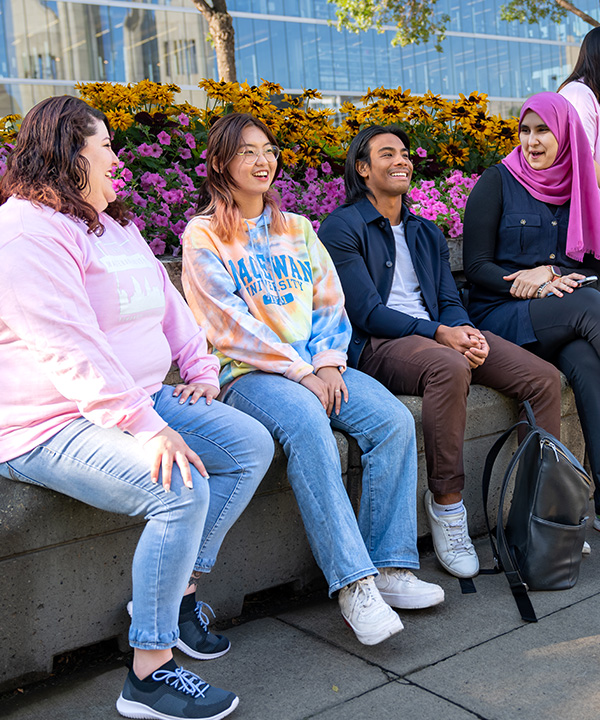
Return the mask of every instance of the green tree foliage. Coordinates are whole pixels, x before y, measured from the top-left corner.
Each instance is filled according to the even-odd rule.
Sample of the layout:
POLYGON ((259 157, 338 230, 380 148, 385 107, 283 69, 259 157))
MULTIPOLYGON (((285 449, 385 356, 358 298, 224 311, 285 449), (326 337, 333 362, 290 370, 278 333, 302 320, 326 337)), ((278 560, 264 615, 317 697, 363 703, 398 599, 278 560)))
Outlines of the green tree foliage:
POLYGON ((396 34, 392 42, 393 46, 427 42, 432 35, 436 40, 436 49, 441 50, 441 42, 444 38, 446 27, 450 20, 448 15, 435 13, 436 0, 328 0, 336 5, 337 25, 338 29, 344 28, 356 33, 367 30, 373 27, 380 33, 391 26, 396 29, 396 34))
POLYGON ((552 22, 560 22, 569 12, 574 14, 582 19, 586 22, 595 27, 600 26, 599 22, 566 0, 511 0, 508 4, 501 7, 501 17, 503 20, 510 21, 516 20, 520 22, 527 22, 531 24, 538 22, 542 18, 549 17, 552 22))
MULTIPOLYGON (((344 28, 356 33, 374 28, 379 32, 392 28, 397 30, 391 45, 417 44, 428 41, 433 36, 436 40, 436 49, 440 51, 450 17, 446 14, 437 13, 434 8, 438 0, 327 0, 337 6, 337 29, 344 28)), ((547 16, 552 22, 560 22, 569 12, 574 14, 593 26, 599 26, 600 23, 567 0, 512 0, 501 8, 501 20, 534 23, 547 16)))

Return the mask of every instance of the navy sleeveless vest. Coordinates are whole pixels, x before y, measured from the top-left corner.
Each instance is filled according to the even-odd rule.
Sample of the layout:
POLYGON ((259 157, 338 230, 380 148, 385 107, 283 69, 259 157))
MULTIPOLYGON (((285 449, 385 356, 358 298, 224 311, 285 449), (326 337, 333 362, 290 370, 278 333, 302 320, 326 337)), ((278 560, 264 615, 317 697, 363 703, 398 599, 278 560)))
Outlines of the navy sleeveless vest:
MULTIPOLYGON (((581 265, 566 255, 566 239, 569 216, 569 202, 562 206, 550 206, 534 198, 510 173, 504 165, 497 164, 502 179, 503 211, 498 230, 494 258, 494 262, 506 270, 506 274, 541 265, 555 265, 577 269, 581 265)), ((491 331, 519 345, 536 341, 529 315, 529 300, 510 299, 484 287, 474 286, 469 295, 469 312, 477 327, 491 331)))

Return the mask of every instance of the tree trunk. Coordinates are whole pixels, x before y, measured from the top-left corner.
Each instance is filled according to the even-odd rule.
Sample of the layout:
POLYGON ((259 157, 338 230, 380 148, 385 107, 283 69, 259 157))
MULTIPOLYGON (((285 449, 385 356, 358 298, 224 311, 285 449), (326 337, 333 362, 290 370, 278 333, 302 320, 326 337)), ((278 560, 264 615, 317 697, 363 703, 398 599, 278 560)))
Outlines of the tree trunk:
POLYGON ((587 23, 595 27, 600 26, 600 22, 599 22, 575 6, 567 0, 555 0, 557 4, 572 13, 579 17, 587 23))
POLYGON ((216 55, 219 80, 230 82, 237 82, 235 59, 235 37, 232 19, 227 10, 226 0, 212 0, 212 6, 205 0, 193 0, 195 5, 205 18, 208 24, 211 37, 214 43, 216 55))

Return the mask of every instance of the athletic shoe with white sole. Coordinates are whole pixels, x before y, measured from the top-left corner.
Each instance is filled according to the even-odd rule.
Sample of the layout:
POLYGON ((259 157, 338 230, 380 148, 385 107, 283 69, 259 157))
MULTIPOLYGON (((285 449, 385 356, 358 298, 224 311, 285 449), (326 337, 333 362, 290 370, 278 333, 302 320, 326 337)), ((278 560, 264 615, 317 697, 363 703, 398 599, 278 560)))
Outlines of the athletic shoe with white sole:
POLYGON ((582 555, 586 556, 591 554, 591 547, 587 541, 584 541, 582 549, 582 555))
POLYGON ((124 717, 140 719, 173 720, 220 720, 230 714, 238 706, 239 698, 233 693, 212 687, 196 674, 177 666, 172 658, 143 681, 139 679, 132 670, 128 673, 123 690, 116 704, 118 712, 124 717))
POLYGON ((431 531, 435 553, 440 564, 451 574, 460 578, 470 578, 476 576, 479 570, 479 561, 474 547, 471 541, 468 530, 466 508, 461 512, 438 517, 435 513, 432 506, 433 498, 431 491, 427 490, 424 497, 424 504, 431 531))
MULTIPOLYGON (((222 656, 228 652, 231 646, 229 640, 224 636, 211 633, 208 628, 209 622, 208 616, 204 610, 210 611, 214 615, 212 608, 208 604, 196 601, 193 593, 183 597, 180 608, 178 624, 180 635, 175 646, 187 655, 195 659, 204 660, 214 659, 222 656)), ((132 602, 127 603, 127 611, 132 617, 132 602)))
POLYGON ((398 615, 382 598, 372 576, 367 576, 342 588, 339 593, 338 600, 342 615, 345 621, 354 632, 361 643, 367 645, 374 645, 403 630, 403 625, 398 615))
POLYGON ((419 580, 409 569, 389 568, 379 568, 379 575, 375 577, 375 583, 384 601, 391 606, 400 609, 419 609, 431 607, 444 601, 444 590, 438 585, 419 580))

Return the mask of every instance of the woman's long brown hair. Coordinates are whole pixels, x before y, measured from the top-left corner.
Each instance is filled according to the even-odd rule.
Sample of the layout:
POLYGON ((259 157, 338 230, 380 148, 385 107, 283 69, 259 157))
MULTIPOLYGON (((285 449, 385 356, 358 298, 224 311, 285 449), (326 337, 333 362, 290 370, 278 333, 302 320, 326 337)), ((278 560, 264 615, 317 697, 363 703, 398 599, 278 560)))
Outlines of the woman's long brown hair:
MULTIPOLYGON (((89 137, 96 132, 95 120, 103 121, 110 135, 109 123, 104 113, 91 107, 81 99, 70 96, 60 96, 46 99, 39 103, 27 113, 18 132, 15 147, 8 158, 6 172, 0 184, 0 205, 12 196, 28 200, 33 203, 47 206, 59 212, 81 220, 88 226, 88 231, 100 235, 104 232, 104 228, 94 207, 84 199, 83 192, 88 182, 89 162, 81 153, 89 137)), ((122 201, 116 200, 109 204, 105 212, 122 225, 129 224, 130 213, 122 201)))
POLYGON ((559 91, 568 83, 574 81, 581 80, 591 89, 600 104, 600 27, 596 27, 587 33, 582 43, 577 61, 573 71, 561 85, 559 91))
MULTIPOLYGON (((252 125, 264 132, 270 144, 276 145, 276 139, 273 134, 263 122, 249 114, 233 113, 218 119, 210 129, 207 142, 206 163, 207 176, 200 190, 198 205, 198 215, 212 215, 211 228, 225 243, 233 240, 242 230, 242 215, 233 197, 232 190, 238 187, 229 170, 229 166, 242 144, 242 133, 245 128, 252 125)), ((275 190, 271 188, 264 193, 264 203, 271 211, 271 227, 274 234, 282 234, 286 230, 285 220, 279 208, 279 200, 275 190)), ((282 167, 281 155, 277 163, 276 178, 282 167)))

